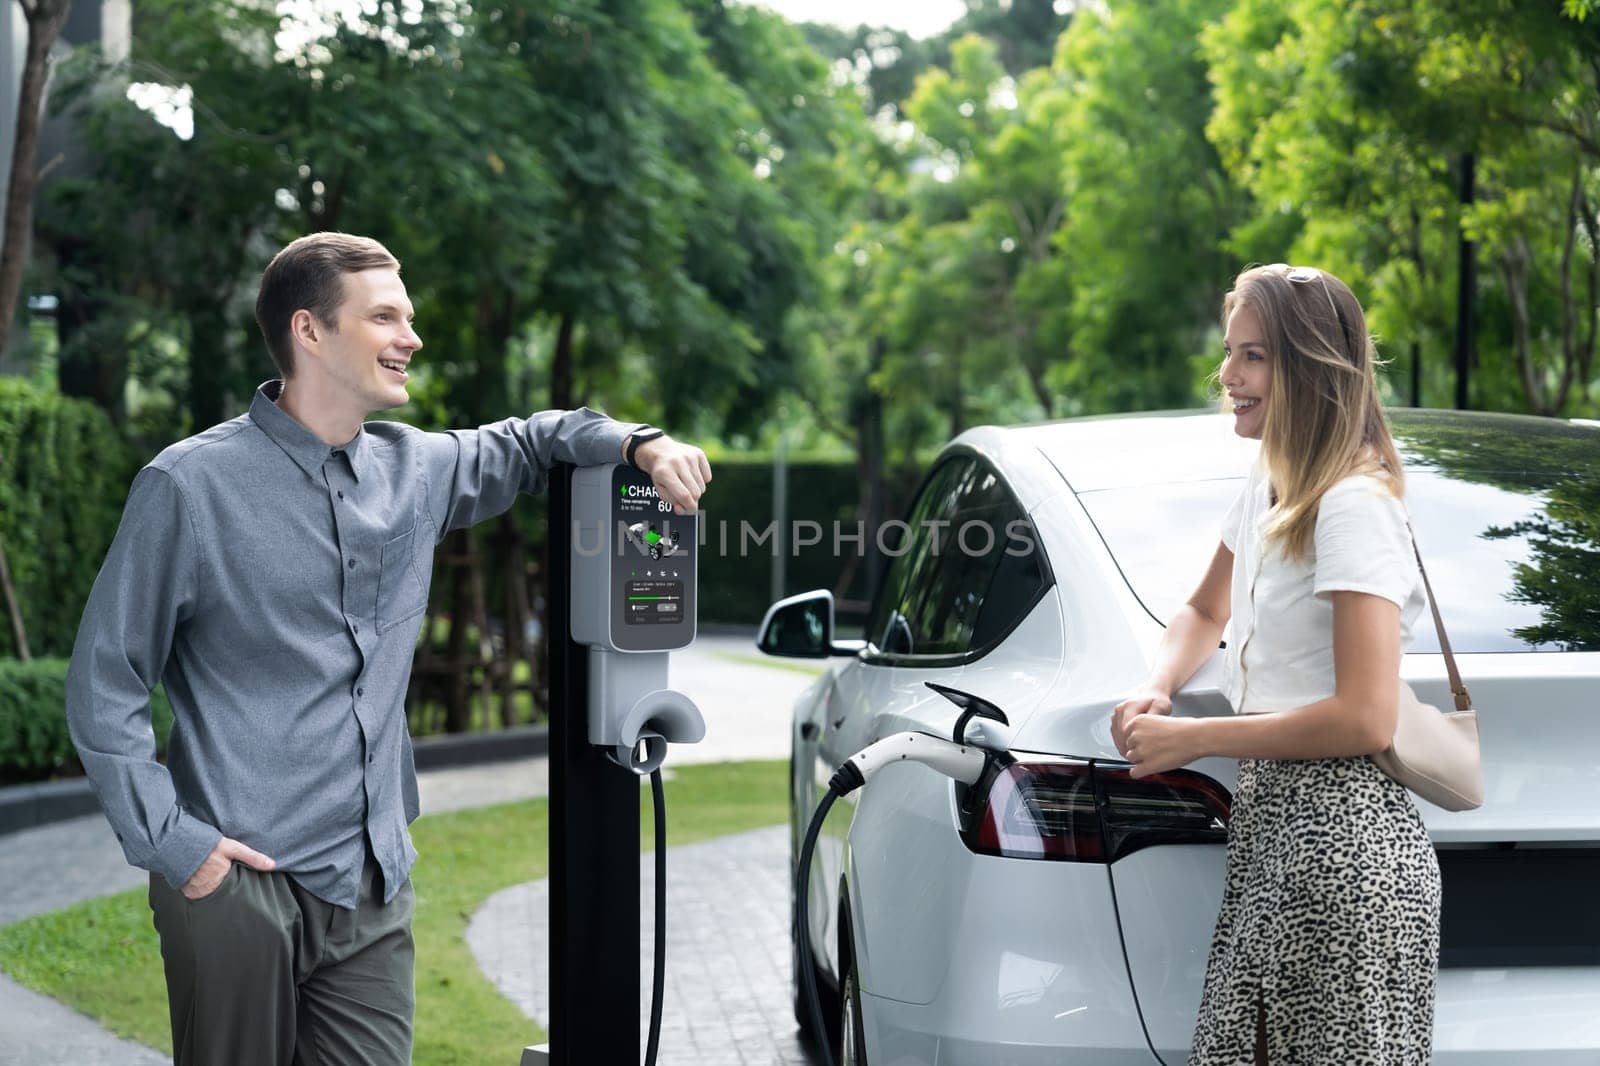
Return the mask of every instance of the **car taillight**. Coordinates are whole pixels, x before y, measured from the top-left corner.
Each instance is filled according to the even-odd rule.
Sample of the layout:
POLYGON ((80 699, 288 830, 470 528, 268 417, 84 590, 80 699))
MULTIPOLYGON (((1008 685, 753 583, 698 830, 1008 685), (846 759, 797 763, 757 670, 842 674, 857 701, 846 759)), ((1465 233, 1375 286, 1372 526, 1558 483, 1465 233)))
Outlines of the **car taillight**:
POLYGON ((1226 844, 1231 804, 1229 792, 1216 781, 1200 773, 1180 769, 1134 780, 1126 767, 1095 766, 1094 773, 1103 806, 1103 826, 1109 858, 1112 862, 1143 847, 1176 844, 1226 844))
POLYGON ((1220 784, 1197 772, 1177 770, 1135 781, 1124 767, 1099 767, 1090 761, 1017 762, 1003 767, 976 787, 985 791, 982 802, 972 802, 972 816, 961 832, 965 843, 977 853, 1009 857, 1089 862, 1111 862, 1143 847, 1166 844, 1225 843, 1230 796, 1220 784))

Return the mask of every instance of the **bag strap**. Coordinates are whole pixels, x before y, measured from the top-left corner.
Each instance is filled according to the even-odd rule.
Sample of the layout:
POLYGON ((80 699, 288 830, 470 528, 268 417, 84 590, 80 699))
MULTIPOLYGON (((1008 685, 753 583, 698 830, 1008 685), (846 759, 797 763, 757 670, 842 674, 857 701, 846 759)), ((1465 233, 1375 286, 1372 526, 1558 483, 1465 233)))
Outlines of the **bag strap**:
POLYGON ((1407 524, 1415 554, 1424 583, 1427 597, 1435 624, 1441 650, 1444 657, 1455 705, 1457 711, 1466 711, 1472 708, 1470 696, 1463 683, 1448 639, 1440 611, 1430 583, 1410 521, 1408 516, 1407 524))

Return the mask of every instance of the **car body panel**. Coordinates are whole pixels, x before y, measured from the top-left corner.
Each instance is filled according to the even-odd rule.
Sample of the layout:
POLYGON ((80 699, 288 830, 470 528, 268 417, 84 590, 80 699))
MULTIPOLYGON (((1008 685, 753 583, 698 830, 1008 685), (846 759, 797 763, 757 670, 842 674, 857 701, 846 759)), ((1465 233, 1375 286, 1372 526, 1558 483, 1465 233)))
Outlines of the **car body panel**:
POLYGON ((1438 978, 1433 1063, 1437 1066, 1587 1066, 1600 1062, 1600 967, 1554 967, 1457 970, 1442 970, 1438 978))
MULTIPOLYGON (((1115 933, 1115 916, 1104 866, 968 856, 970 860, 944 867, 947 890, 899 910, 916 912, 920 938, 940 942, 941 957, 931 995, 917 1004, 881 996, 863 979, 868 1061, 878 1063, 1061 1063, 1063 1048, 1082 1049, 1085 1062, 1150 1064, 1151 1056, 1143 1038, 1115 933), (1027 925, 1015 921, 1019 912, 1033 917, 1027 925)), ((950 782, 944 782, 945 803, 954 803, 950 782)), ((860 895, 871 896, 871 886, 862 883, 860 895)))
POLYGON ((1041 452, 1075 493, 1171 482, 1191 482, 1239 477, 1249 470, 1259 451, 1259 443, 1236 436, 1231 417, 1190 411, 1123 417, 1080 419, 1005 430, 1041 452))
MULTIPOLYGON (((1127 677, 1143 672, 1162 631, 1143 609, 1108 556, 1084 510, 1070 495, 1049 498, 1030 514, 1041 545, 1048 554, 1055 577, 1055 593, 1061 618, 1061 660, 1054 681, 1054 697, 1023 713, 1020 707, 1015 713, 984 688, 971 690, 1002 707, 1010 717, 1018 747, 1033 748, 1031 718, 1069 699, 1076 701, 1126 695, 1127 677)), ((1110 741, 1109 720, 1091 748, 1088 739, 1056 738, 1068 747, 1047 749, 1063 754, 1117 756, 1110 741)), ((969 670, 986 661, 979 659, 969 670)))
POLYGON ((1165 1066, 1183 1066, 1193 1034, 1213 932, 1221 903, 1227 852, 1221 845, 1189 845, 1144 849, 1120 859, 1110 867, 1128 966, 1146 1033, 1165 1066))
POLYGON ((1136 1017, 1127 1018, 1127 1032, 1109 1034, 1116 1044, 1094 1045, 1078 1032, 1058 1030, 1049 1044, 1026 1044, 966 1016, 958 1020, 965 1025, 959 1030, 939 1005, 909 1005, 864 994, 862 998, 869 1062, 900 1066, 1058 1066, 1075 1061, 1091 1066, 1151 1066, 1156 1062, 1139 1034, 1136 1017), (1063 1038, 1078 1041, 1066 1052, 1058 1041, 1063 1038))

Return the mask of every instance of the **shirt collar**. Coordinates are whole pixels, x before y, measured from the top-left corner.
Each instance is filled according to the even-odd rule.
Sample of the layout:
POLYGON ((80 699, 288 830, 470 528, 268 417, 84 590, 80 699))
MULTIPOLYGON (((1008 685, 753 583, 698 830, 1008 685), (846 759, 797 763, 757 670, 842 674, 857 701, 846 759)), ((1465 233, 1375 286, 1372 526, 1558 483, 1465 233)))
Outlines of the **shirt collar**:
POLYGON ((323 466, 334 451, 345 451, 352 472, 358 483, 370 460, 370 440, 363 427, 349 443, 338 448, 331 447, 276 404, 284 383, 279 379, 272 379, 259 386, 252 400, 249 414, 251 419, 309 476, 319 478, 323 466))

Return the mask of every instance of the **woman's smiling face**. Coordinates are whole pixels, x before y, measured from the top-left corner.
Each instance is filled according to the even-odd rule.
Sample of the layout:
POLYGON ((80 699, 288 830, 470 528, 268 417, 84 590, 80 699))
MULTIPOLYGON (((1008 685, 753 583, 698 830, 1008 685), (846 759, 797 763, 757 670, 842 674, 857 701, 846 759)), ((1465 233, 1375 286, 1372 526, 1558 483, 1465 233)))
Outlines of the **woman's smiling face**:
POLYGON ((1257 314, 1250 307, 1240 304, 1229 315, 1224 338, 1225 357, 1219 378, 1227 392, 1235 418, 1235 431, 1239 436, 1259 440, 1264 432, 1266 409, 1272 376, 1272 367, 1257 314))

